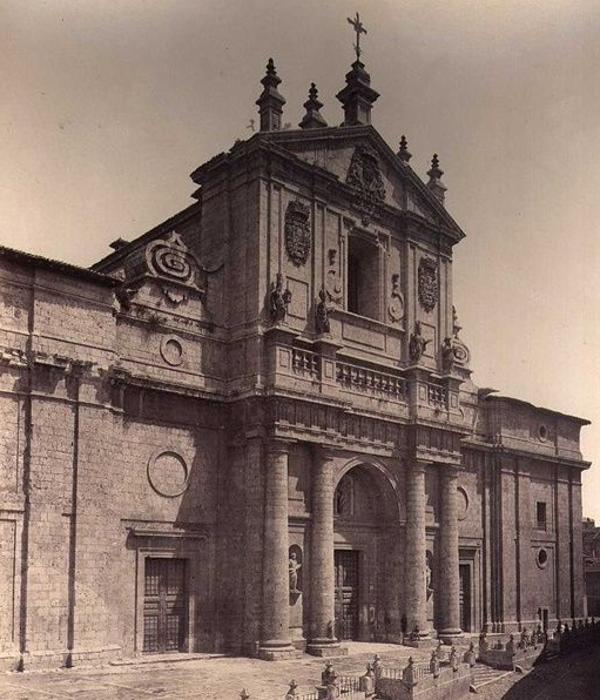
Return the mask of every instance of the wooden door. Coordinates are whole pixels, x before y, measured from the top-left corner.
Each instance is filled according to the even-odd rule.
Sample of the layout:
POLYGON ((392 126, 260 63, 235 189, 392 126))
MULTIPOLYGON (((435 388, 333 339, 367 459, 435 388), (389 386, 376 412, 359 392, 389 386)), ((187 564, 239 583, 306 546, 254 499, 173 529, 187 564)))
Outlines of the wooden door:
POLYGON ((471 567, 467 564, 462 564, 459 566, 460 586, 459 598, 460 616, 460 626, 463 631, 471 631, 471 567))
POLYGON ((341 639, 354 639, 358 638, 359 582, 358 551, 350 550, 335 550, 335 584, 336 588, 335 594, 336 638, 341 639))
POLYGON ((185 559, 145 558, 144 619, 144 633, 143 652, 162 652, 183 650, 187 616, 187 597, 185 583, 185 559))

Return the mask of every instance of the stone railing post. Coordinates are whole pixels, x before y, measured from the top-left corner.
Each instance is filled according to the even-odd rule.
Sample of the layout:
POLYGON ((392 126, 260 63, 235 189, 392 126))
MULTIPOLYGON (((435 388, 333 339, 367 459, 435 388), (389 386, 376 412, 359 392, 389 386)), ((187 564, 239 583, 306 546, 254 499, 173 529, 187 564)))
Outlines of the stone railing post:
POLYGON ((409 657, 407 666, 403 669, 402 674, 402 680, 410 687, 414 687, 416 684, 416 676, 414 666, 414 661, 412 657, 409 657))

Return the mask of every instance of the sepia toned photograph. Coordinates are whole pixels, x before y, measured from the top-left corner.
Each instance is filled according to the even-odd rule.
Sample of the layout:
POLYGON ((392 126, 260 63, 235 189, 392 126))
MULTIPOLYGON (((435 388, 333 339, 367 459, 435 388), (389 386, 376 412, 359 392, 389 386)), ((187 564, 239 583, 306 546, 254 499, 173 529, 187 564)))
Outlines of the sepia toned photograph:
POLYGON ((4 176, 0 188, 0 700, 136 700, 144 698, 227 700, 548 700, 600 699, 600 333, 600 4, 594 0, 0 0, 0 160, 4 176))

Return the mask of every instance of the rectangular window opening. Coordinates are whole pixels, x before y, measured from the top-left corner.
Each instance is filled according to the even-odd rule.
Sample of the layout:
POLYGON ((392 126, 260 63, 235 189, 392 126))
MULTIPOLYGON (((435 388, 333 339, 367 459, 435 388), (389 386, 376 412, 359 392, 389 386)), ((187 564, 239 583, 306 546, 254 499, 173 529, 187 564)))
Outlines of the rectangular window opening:
POLYGON ((348 288, 347 311, 366 317, 375 319, 379 319, 379 288, 380 284, 379 265, 379 248, 374 244, 356 236, 349 236, 347 274, 348 288))
POLYGON ((537 528, 540 529, 546 530, 547 526, 547 511, 545 502, 536 502, 536 520, 537 528))

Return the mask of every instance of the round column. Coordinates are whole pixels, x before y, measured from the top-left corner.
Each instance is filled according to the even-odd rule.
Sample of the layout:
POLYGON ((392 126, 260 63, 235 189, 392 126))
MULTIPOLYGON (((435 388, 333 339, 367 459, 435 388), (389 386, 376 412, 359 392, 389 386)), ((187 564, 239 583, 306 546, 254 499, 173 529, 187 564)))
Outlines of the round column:
POLYGON ((407 632, 410 636, 417 627, 419 639, 429 637, 426 603, 426 578, 425 574, 426 562, 425 468, 424 464, 415 461, 408 466, 406 485, 406 535, 405 558, 405 604, 407 623, 407 632))
POLYGON ((288 570, 289 552, 288 521, 288 445, 276 442, 268 445, 265 481, 264 541, 263 570, 263 604, 262 637, 258 654, 263 658, 272 659, 287 656, 295 651, 291 643, 289 631, 289 574, 288 570))
POLYGON ((317 453, 313 464, 312 485, 312 509, 310 555, 310 634, 306 652, 321 656, 329 654, 338 645, 334 635, 335 615, 335 598, 334 543, 333 500, 334 496, 333 475, 333 464, 331 458, 322 453, 317 453))
POLYGON ((460 614, 459 547, 457 485, 457 473, 453 467, 444 467, 441 473, 441 507, 439 541, 440 545, 439 560, 439 586, 437 591, 440 614, 441 626, 439 633, 440 638, 449 640, 461 634, 460 623, 460 614))

